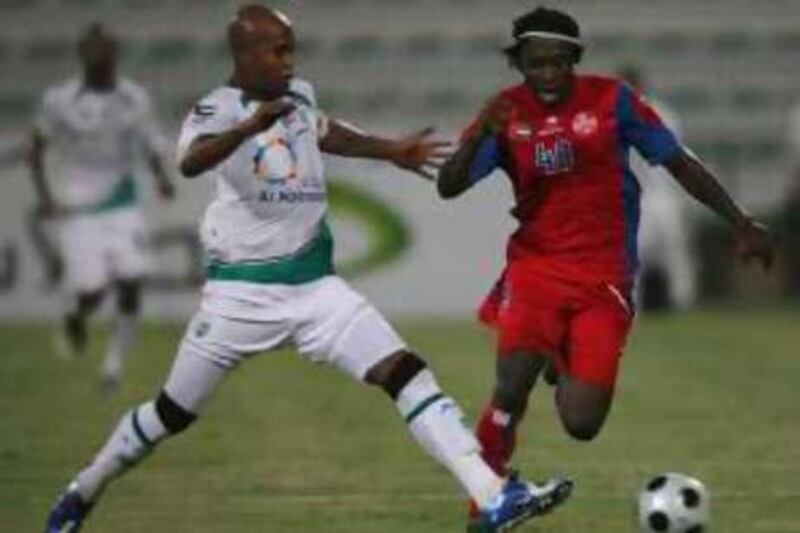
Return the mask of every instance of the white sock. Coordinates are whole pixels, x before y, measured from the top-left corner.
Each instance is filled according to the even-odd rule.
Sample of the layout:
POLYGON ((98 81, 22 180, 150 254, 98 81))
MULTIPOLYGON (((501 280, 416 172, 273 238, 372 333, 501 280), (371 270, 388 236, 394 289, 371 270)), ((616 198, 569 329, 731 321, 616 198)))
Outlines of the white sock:
POLYGON ((480 456, 480 445, 471 431, 465 426, 463 413, 454 401, 443 394, 430 370, 426 369, 416 375, 401 391, 396 402, 397 408, 405 419, 416 441, 434 458, 454 475, 468 494, 481 509, 485 508, 502 490, 504 480, 495 474, 480 456))
POLYGON ((115 318, 114 334, 107 349, 103 365, 103 376, 118 380, 122 372, 123 364, 135 341, 137 326, 137 316, 132 314, 118 313, 115 318))
POLYGON ((137 407, 123 416, 107 442, 88 467, 79 473, 75 480, 79 492, 85 501, 90 502, 95 500, 109 481, 123 473, 152 451, 156 444, 168 434, 155 409, 155 403, 151 401, 137 407))

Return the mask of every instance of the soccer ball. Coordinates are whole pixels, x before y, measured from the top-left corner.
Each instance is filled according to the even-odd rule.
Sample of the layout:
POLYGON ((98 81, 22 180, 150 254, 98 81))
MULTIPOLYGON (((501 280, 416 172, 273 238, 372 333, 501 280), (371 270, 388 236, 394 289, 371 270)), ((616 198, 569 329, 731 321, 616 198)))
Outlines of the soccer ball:
POLYGON ((710 520, 710 498, 704 485, 696 479, 680 473, 665 473, 652 478, 638 496, 638 515, 641 532, 646 533, 700 533, 708 531, 710 520))

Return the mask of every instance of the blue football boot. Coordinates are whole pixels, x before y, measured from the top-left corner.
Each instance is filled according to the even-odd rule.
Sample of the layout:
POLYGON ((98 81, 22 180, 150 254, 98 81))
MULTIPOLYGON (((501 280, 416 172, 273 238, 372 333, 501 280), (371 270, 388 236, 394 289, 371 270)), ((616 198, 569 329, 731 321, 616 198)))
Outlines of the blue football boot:
POLYGON ((46 528, 45 533, 75 533, 79 532, 85 520, 92 508, 92 504, 84 501, 77 490, 77 486, 73 482, 59 498, 54 505, 49 516, 46 528))
POLYGON ((563 477, 555 477, 542 486, 519 480, 513 474, 506 483, 502 491, 490 505, 482 511, 480 517, 469 525, 468 531, 475 533, 496 533, 509 531, 534 517, 548 513, 567 499, 570 495, 574 484, 570 479, 563 477))

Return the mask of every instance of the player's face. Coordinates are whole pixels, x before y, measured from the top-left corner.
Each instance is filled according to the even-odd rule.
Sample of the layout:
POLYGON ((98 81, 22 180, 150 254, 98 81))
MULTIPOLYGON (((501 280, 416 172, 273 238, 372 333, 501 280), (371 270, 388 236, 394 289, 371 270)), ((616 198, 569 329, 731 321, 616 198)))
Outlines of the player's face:
POLYGON ((92 36, 81 42, 79 48, 79 53, 82 65, 87 72, 113 70, 116 64, 117 58, 117 46, 115 40, 102 36, 92 36))
POLYGON ((528 85, 545 105, 555 105, 565 100, 569 95, 573 84, 576 53, 574 46, 565 42, 549 39, 530 39, 522 45, 517 60, 517 67, 523 75, 528 85))
POLYGON ((273 98, 284 94, 288 89, 289 83, 294 74, 295 37, 291 28, 277 23, 264 25, 253 38, 247 49, 243 54, 244 74, 250 89, 266 98, 273 98))

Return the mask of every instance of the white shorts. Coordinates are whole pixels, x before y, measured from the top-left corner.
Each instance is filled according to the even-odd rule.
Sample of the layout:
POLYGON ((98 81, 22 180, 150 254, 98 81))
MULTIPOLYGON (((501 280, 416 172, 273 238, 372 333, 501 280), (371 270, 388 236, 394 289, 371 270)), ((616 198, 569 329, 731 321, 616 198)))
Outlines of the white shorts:
POLYGON ((201 308, 189 323, 165 388, 172 399, 189 411, 197 413, 226 373, 251 355, 293 345, 301 356, 313 362, 329 364, 362 381, 370 369, 388 356, 406 347, 404 342, 378 311, 338 276, 329 276, 311 283, 296 285, 258 284, 230 281, 208 281, 204 289, 201 308))
POLYGON ((148 240, 144 220, 139 210, 134 208, 124 208, 93 214, 71 215, 59 221, 58 228, 60 254, 64 261, 64 282, 67 292, 91 292, 104 288, 112 281, 122 279, 138 279, 150 273, 152 263, 148 245, 148 240))

